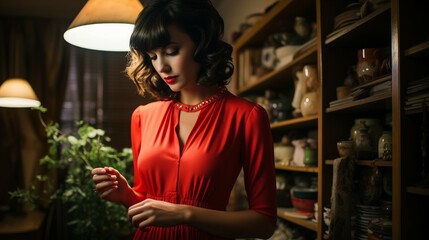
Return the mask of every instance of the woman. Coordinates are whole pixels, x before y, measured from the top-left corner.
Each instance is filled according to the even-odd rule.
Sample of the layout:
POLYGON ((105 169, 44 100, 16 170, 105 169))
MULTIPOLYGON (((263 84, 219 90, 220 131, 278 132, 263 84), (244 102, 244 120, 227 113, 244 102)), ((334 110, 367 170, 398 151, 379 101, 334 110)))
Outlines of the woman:
POLYGON ((221 40, 224 22, 209 0, 151 0, 138 17, 130 42, 131 50, 127 73, 136 85, 140 94, 148 93, 158 100, 144 106, 139 106, 132 115, 131 135, 134 164, 134 187, 129 186, 128 181, 116 170, 108 167, 92 169, 93 180, 101 197, 107 200, 121 203, 128 207, 129 220, 138 228, 134 239, 194 239, 269 238, 275 229, 276 213, 275 176, 272 139, 267 114, 261 106, 232 95, 225 87, 234 70, 231 61, 232 47, 221 40), (241 168, 243 171, 250 209, 241 211, 225 211, 230 194, 241 168))

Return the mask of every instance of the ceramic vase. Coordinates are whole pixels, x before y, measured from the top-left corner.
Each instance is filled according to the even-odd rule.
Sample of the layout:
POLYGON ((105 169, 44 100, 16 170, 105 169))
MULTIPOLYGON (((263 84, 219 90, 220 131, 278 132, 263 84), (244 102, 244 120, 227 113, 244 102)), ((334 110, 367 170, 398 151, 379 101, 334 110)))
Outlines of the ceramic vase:
POLYGON ((306 140, 304 139, 299 139, 291 141, 293 146, 294 146, 294 151, 292 165, 295 166, 305 166, 304 163, 304 148, 307 144, 306 140))
POLYGON ((359 119, 355 119, 354 124, 351 129, 350 132, 350 137, 352 141, 355 141, 357 135, 360 128, 364 127, 368 128, 368 133, 371 141, 371 145, 372 151, 373 151, 378 154, 378 141, 383 132, 383 127, 380 120, 379 119, 369 118, 357 118, 359 119))
POLYGON ((362 84, 367 83, 372 81, 377 77, 379 76, 380 67, 382 62, 382 49, 376 48, 367 48, 363 49, 359 49, 358 52, 358 61, 356 67, 356 71, 360 84, 362 84))
POLYGON ((318 113, 319 100, 318 95, 319 97, 318 92, 314 91, 314 92, 305 93, 302 98, 300 107, 302 115, 304 116, 308 116, 315 115, 318 113))

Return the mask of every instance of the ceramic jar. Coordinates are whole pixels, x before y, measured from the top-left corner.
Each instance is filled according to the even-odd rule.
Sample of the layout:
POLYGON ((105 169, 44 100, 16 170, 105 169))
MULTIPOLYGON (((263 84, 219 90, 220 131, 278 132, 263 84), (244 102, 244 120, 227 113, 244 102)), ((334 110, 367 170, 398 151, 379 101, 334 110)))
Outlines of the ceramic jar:
POLYGON ((358 49, 358 61, 356 67, 356 71, 360 84, 362 84, 367 83, 372 81, 377 77, 379 76, 379 73, 382 61, 382 49, 376 48, 366 48, 362 49, 358 49))
POLYGON ((354 142, 360 128, 364 127, 368 128, 368 132, 371 142, 371 146, 372 150, 376 153, 378 153, 378 141, 383 132, 383 127, 380 120, 379 119, 367 118, 358 118, 360 119, 355 119, 354 124, 351 129, 350 132, 350 137, 354 142))
POLYGON ((367 126, 362 126, 357 132, 357 134, 355 138, 355 144, 356 155, 359 160, 368 159, 372 159, 374 156, 371 145, 371 140, 368 132, 368 128, 365 127, 367 126))
POLYGON ((380 159, 387 160, 391 160, 392 146, 392 139, 391 132, 389 131, 384 131, 382 135, 380 137, 378 143, 378 158, 380 159))
POLYGON ((308 167, 317 166, 317 149, 315 149, 309 146, 306 146, 304 149, 304 165, 308 167))

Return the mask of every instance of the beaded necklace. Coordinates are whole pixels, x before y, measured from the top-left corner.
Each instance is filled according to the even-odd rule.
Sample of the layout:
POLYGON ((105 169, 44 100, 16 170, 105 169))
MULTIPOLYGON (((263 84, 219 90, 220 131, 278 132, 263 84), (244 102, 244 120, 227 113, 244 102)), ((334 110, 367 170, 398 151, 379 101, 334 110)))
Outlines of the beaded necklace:
POLYGON ((221 87, 218 91, 211 96, 205 99, 204 99, 197 104, 196 105, 192 105, 184 104, 176 100, 175 102, 174 100, 174 106, 176 106, 179 110, 187 112, 195 112, 199 111, 203 108, 209 105, 214 102, 222 96, 226 94, 228 91, 226 87, 221 87))

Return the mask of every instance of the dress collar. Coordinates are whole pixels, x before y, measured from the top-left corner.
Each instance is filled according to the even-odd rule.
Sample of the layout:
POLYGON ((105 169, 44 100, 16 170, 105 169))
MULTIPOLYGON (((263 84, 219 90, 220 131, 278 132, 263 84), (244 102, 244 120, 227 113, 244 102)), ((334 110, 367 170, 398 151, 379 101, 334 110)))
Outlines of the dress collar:
POLYGON ((190 105, 182 103, 177 100, 173 101, 175 107, 182 111, 189 112, 195 112, 199 111, 207 106, 208 106, 225 95, 228 91, 226 87, 222 86, 211 96, 205 99, 204 99, 197 104, 193 105, 190 105))

